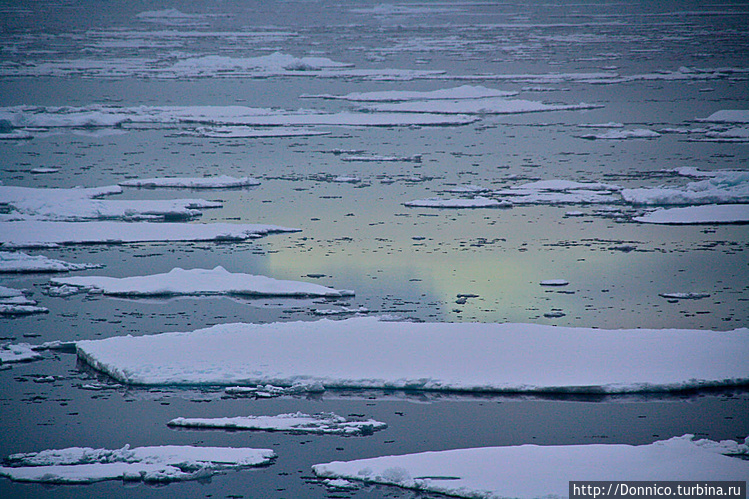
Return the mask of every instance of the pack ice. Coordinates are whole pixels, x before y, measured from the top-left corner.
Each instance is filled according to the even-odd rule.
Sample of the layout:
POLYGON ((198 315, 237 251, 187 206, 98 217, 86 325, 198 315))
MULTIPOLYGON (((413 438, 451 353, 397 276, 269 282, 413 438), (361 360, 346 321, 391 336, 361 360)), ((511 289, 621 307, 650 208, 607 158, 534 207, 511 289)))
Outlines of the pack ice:
POLYGON ((112 450, 75 447, 63 449, 11 455, 4 460, 5 465, 0 467, 0 475, 15 481, 53 483, 88 483, 116 479, 128 481, 163 482, 191 480, 208 477, 222 470, 264 465, 269 464, 276 457, 273 451, 264 449, 218 447, 164 446, 131 448, 127 445, 120 449, 112 450))
POLYGON ((749 380, 749 329, 722 332, 666 329, 606 330, 524 324, 436 323, 385 322, 372 317, 360 317, 339 321, 330 320, 261 324, 225 324, 190 332, 170 333, 136 337, 128 336, 77 342, 78 358, 123 383, 147 385, 245 385, 270 384, 283 387, 300 383, 318 384, 326 388, 364 388, 498 392, 612 393, 682 390, 746 384, 749 380))
POLYGON ((706 440, 695 440, 691 434, 645 445, 602 444, 549 446, 529 445, 461 449, 394 456, 388 456, 345 462, 334 462, 312 466, 317 477, 323 478, 392 485, 414 490, 439 493, 457 497, 495 499, 511 497, 517 498, 568 497, 570 480, 601 481, 716 480, 744 481, 749 474, 749 461, 737 459, 729 454, 747 454, 747 445, 729 441, 717 442, 706 440))

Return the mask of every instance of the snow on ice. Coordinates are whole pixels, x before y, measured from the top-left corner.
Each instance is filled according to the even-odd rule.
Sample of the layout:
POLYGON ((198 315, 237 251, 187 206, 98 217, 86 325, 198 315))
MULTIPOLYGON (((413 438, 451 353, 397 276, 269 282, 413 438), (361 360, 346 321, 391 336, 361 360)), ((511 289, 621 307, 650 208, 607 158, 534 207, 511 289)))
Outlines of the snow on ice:
POLYGON ((42 356, 33 347, 33 346, 27 343, 20 343, 18 344, 13 344, 3 345, 0 349, 0 363, 5 364, 5 363, 24 362, 38 359, 42 356))
POLYGON ((634 129, 632 130, 613 130, 603 133, 582 135, 581 138, 592 140, 623 140, 632 138, 643 139, 643 138, 647 139, 660 137, 661 134, 652 130, 646 129, 634 129))
POLYGON ((458 114, 451 116, 438 115, 430 112, 414 113, 392 112, 388 113, 344 112, 332 113, 310 110, 291 111, 239 106, 178 106, 156 107, 151 106, 123 107, 91 105, 83 107, 63 107, 17 106, 0 108, 0 119, 17 128, 40 127, 112 127, 136 124, 144 124, 168 126, 196 124, 250 126, 273 126, 290 127, 323 125, 334 126, 455 126, 475 122, 478 118, 458 114))
POLYGON ((473 448, 380 457, 344 462, 339 461, 312 466, 314 472, 319 478, 392 485, 404 488, 468 498, 495 499, 505 497, 527 498, 550 497, 568 497, 570 479, 585 481, 610 481, 621 480, 653 482, 659 480, 707 480, 744 481, 749 474, 749 461, 722 454, 746 453, 747 445, 734 442, 716 442, 694 439, 692 434, 644 445, 602 444, 541 446, 530 444, 516 446, 473 448))
POLYGON ((284 126, 271 129, 263 128, 255 128, 244 126, 223 126, 221 127, 198 127, 192 130, 186 130, 178 133, 177 135, 184 136, 191 136, 207 138, 227 138, 231 139, 246 138, 261 138, 294 137, 328 135, 332 132, 326 131, 314 130, 309 128, 287 127, 284 126))
POLYGON ((46 313, 50 311, 46 308, 37 306, 37 302, 26 297, 22 290, 0 286, 0 315, 14 316, 15 315, 26 315, 40 313, 46 313))
POLYGON ((111 186, 92 188, 57 189, 22 187, 0 185, 0 203, 10 206, 11 212, 0 216, 2 222, 22 220, 52 221, 125 220, 155 220, 196 218, 201 215, 201 209, 222 207, 222 203, 196 199, 152 200, 103 200, 98 198, 121 193, 123 188, 116 186, 111 186))
POLYGON ((360 317, 339 321, 328 320, 262 324, 225 324, 195 331, 77 342, 78 358, 123 383, 147 385, 243 385, 272 384, 283 388, 298 383, 319 383, 325 388, 367 388, 497 392, 613 393, 667 391, 745 384, 749 381, 749 329, 722 332, 689 330, 606 330, 526 324, 435 323, 385 322, 373 317, 360 317), (569 362, 570 358, 585 359, 585 362, 569 362))
POLYGON ((41 255, 32 256, 22 252, 10 252, 0 251, 0 273, 31 273, 76 271, 101 267, 101 265, 91 264, 77 264, 49 258, 41 255))
POLYGON ((541 102, 515 99, 511 100, 500 98, 487 98, 483 99, 468 99, 417 101, 413 101, 397 103, 370 104, 367 108, 373 111, 385 112, 408 113, 465 114, 508 114, 551 111, 592 109, 603 106, 583 103, 570 105, 560 104, 548 104, 541 102))
POLYGON ((211 177, 184 178, 158 178, 136 179, 120 182, 119 186, 149 188, 176 188, 199 189, 211 189, 234 188, 260 185, 260 181, 250 177, 244 177, 238 178, 225 175, 211 177))
POLYGON ((295 433, 334 434, 347 436, 368 435, 378 430, 386 428, 387 424, 370 419, 365 421, 350 421, 333 413, 323 413, 312 415, 297 412, 272 416, 255 416, 212 418, 175 418, 167 423, 171 427, 223 429, 232 430, 248 430, 279 431, 295 433))
POLYGON ((478 196, 470 199, 455 198, 451 199, 430 198, 410 201, 403 203, 406 206, 411 207, 434 208, 508 208, 512 206, 512 203, 505 201, 499 201, 494 199, 478 196))
POLYGON ((675 225, 686 224, 719 224, 742 223, 749 223, 749 204, 728 204, 724 205, 716 204, 708 205, 694 206, 675 208, 661 208, 633 218, 633 220, 644 223, 661 224, 671 224, 675 225))
POLYGON ((189 269, 175 268, 167 273, 119 278, 100 276, 81 276, 51 279, 52 286, 73 286, 89 292, 99 292, 109 295, 135 297, 189 295, 221 295, 225 294, 250 296, 337 297, 354 295, 352 291, 338 290, 312 283, 276 279, 265 276, 230 272, 220 266, 211 269, 189 269))
POLYGON ((276 457, 273 451, 264 449, 218 447, 170 446, 138 447, 132 449, 127 445, 123 448, 115 450, 74 447, 65 449, 10 455, 5 460, 6 465, 0 467, 0 475, 15 481, 76 484, 118 479, 126 481, 165 482, 191 480, 208 477, 223 470, 266 465, 276 457))
POLYGON ((273 225, 218 223, 198 224, 194 223, 104 222, 66 222, 27 221, 23 222, 0 222, 0 247, 22 248, 77 244, 118 244, 163 241, 241 241, 261 237, 273 233, 296 232, 300 229, 282 227, 273 225))

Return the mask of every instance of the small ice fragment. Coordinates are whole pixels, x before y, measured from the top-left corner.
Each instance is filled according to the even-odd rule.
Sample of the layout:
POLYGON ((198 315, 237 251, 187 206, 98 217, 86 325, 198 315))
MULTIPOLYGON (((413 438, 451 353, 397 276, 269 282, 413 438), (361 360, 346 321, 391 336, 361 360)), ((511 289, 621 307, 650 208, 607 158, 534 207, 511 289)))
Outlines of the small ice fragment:
POLYGON ((549 280, 544 280, 540 282, 540 285, 545 286, 566 286, 570 283, 566 280, 562 279, 547 279, 549 280))

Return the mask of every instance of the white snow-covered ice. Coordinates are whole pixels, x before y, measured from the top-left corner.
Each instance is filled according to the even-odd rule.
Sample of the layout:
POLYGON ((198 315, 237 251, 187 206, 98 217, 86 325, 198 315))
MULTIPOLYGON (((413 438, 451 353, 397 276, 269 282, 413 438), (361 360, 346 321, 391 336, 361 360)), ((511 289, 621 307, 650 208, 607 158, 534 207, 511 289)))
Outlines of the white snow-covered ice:
POLYGON ((46 313, 50 310, 44 307, 37 306, 37 302, 26 297, 23 290, 0 286, 0 315, 14 316, 21 315, 26 315, 40 313, 46 313))
POLYGON ((213 177, 187 177, 177 178, 173 177, 138 179, 133 179, 125 181, 119 183, 119 186, 149 188, 176 188, 199 189, 211 189, 234 188, 260 185, 260 181, 251 177, 243 177, 239 178, 226 175, 221 175, 213 177))
POLYGON ((424 101, 413 101, 394 103, 371 104, 366 108, 374 111, 404 113, 426 113, 466 115, 481 114, 509 114, 552 111, 594 109, 602 106, 593 104, 582 103, 576 104, 548 104, 541 102, 516 99, 492 98, 479 99, 432 100, 424 101))
POLYGON ((53 286, 75 286, 82 290, 104 293, 110 295, 133 297, 191 295, 241 295, 250 296, 337 297, 354 295, 352 291, 338 290, 312 283, 297 281, 275 279, 267 276, 230 272, 218 265, 213 269, 189 269, 175 268, 167 273, 119 278, 100 276, 80 276, 50 279, 53 286))
POLYGON ((278 431, 296 433, 327 434, 334 434, 348 436, 367 435, 387 427, 385 423, 370 419, 362 421, 350 420, 333 413, 323 413, 311 415, 300 412, 269 416, 249 416, 214 418, 176 418, 168 422, 168 426, 177 427, 203 429, 209 428, 214 429, 271 431, 278 431))
POLYGON ((97 268, 102 266, 95 264, 77 264, 49 258, 42 255, 31 255, 21 252, 14 252, 0 251, 0 273, 33 273, 56 272, 66 272, 97 268))
POLYGON ((128 336, 77 342, 78 358, 123 383, 149 385, 246 385, 269 384, 285 387, 300 383, 318 383, 325 388, 368 388, 496 392, 616 393, 681 390, 742 384, 749 382, 749 329, 723 332, 667 329, 607 330, 550 326, 533 324, 421 323, 381 321, 374 317, 360 317, 339 321, 328 320, 262 324, 225 324, 190 332, 160 334, 136 337, 128 336))
POLYGON ((455 209, 462 208, 507 208, 512 207, 512 203, 489 198, 481 196, 477 196, 469 199, 459 198, 446 199, 434 198, 421 199, 405 202, 404 205, 409 207, 432 208, 451 208, 455 209))
POLYGON ((265 449, 218 447, 177 446, 131 447, 127 446, 117 450, 74 447, 63 449, 11 455, 5 459, 6 466, 0 466, 0 475, 15 481, 30 482, 77 484, 117 479, 127 481, 164 482, 191 480, 208 477, 223 470, 265 465, 269 464, 276 457, 273 451, 265 449))
POLYGON ((301 97, 310 98, 337 99, 358 102, 395 102, 421 100, 452 100, 492 98, 514 96, 518 92, 492 89, 481 86, 464 85, 459 87, 429 91, 414 91, 398 90, 363 92, 355 92, 343 95, 322 94, 312 95, 304 95, 301 97))
POLYGON ((218 223, 161 223, 139 222, 128 223, 118 222, 46 222, 29 221, 25 222, 0 222, 0 247, 22 248, 27 247, 43 247, 74 244, 117 244, 162 241, 241 241, 261 237, 273 233, 296 232, 301 229, 287 228, 273 225, 218 223))
POLYGON ((604 444, 570 445, 539 445, 529 444, 516 446, 472 448, 379 457, 345 462, 339 461, 312 466, 314 473, 320 478, 392 485, 408 489, 474 499, 565 497, 569 495, 569 480, 590 481, 638 481, 649 482, 667 480, 700 481, 707 480, 744 481, 749 474, 749 461, 728 456, 734 448, 746 454, 746 444, 697 440, 691 434, 643 445, 604 444))
POLYGON ((673 208, 660 208, 640 216, 634 217, 633 220, 644 223, 680 225, 689 224, 716 224, 749 223, 749 204, 711 204, 709 205, 704 205, 673 208))

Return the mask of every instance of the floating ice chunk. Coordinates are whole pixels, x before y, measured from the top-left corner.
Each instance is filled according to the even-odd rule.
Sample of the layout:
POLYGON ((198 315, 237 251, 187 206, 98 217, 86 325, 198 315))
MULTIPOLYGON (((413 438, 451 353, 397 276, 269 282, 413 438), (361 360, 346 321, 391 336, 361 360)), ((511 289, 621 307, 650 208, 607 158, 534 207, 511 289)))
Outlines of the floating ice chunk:
POLYGON ((0 140, 28 140, 34 138, 33 134, 27 131, 23 130, 12 130, 8 131, 0 131, 0 140))
POLYGON ((725 332, 690 330, 607 330, 522 324, 436 323, 384 322, 368 316, 339 321, 293 322, 262 324, 224 324, 191 332, 115 337, 102 340, 77 342, 78 358, 123 383, 147 385, 214 385, 225 386, 271 384, 285 388, 299 382, 321 384, 325 389, 352 388, 444 390, 491 392, 617 393, 673 391, 745 384, 749 381, 746 359, 749 354, 749 328, 725 332), (367 344, 367 356, 360 355, 362 344, 367 344), (570 358, 585 359, 585 362, 570 362, 570 358))
POLYGON ((362 306, 357 308, 345 307, 338 309, 314 309, 312 314, 323 316, 337 315, 356 314, 364 314, 369 313, 369 309, 362 306))
POLYGON ((335 434, 348 436, 361 435, 367 435, 387 427, 385 423, 379 422, 372 419, 364 421, 350 421, 333 413, 323 413, 312 415, 298 412, 273 416, 257 416, 210 418, 177 418, 166 423, 173 427, 202 428, 241 430, 281 431, 296 433, 335 434))
POLYGON ((705 141, 722 142, 749 142, 749 127, 735 127, 722 131, 709 131, 705 134, 705 138, 699 140, 705 141))
POLYGON ((669 299, 677 299, 675 300, 684 299, 690 299, 692 300, 697 299, 701 299, 705 298, 710 297, 710 293, 686 292, 675 292, 673 293, 660 293, 659 296, 669 299))
POLYGON ((65 285, 74 286, 111 295, 137 297, 168 295, 221 295, 226 294, 256 296, 291 296, 300 297, 317 296, 334 297, 349 296, 351 292, 338 290, 311 283, 297 281, 281 280, 259 275, 229 272, 220 265, 212 269, 197 269, 185 270, 177 267, 167 273, 121 278, 98 276, 81 276, 51 279, 52 285, 65 285))
POLYGON ((570 105, 560 104, 546 104, 542 102, 522 100, 510 100, 502 98, 488 98, 486 99, 470 99, 417 101, 398 103, 375 104, 367 107, 371 110, 382 112, 417 113, 458 114, 508 114, 551 111, 588 109, 597 108, 603 106, 583 103, 570 105))
POLYGON ((86 244, 117 244, 162 241, 241 241, 264 236, 272 233, 295 232, 302 230, 271 225, 216 223, 201 224, 189 223, 159 223, 137 222, 132 223, 110 222, 45 222, 28 221, 24 222, 0 222, 0 246, 17 248, 30 247, 47 247, 53 245, 86 244))
POLYGON ((726 170, 721 170, 710 172, 702 172, 696 169, 684 167, 676 170, 679 175, 705 179, 688 183, 684 188, 672 187, 662 187, 631 189, 622 189, 621 194, 625 201, 638 205, 673 205, 698 204, 745 203, 749 201, 749 172, 726 170))
POLYGON ((556 179, 532 182, 496 191, 494 194, 508 197, 513 204, 611 204, 621 202, 621 197, 619 193, 621 187, 609 184, 594 182, 579 182, 556 179))
POLYGON ((74 447, 60 450, 49 450, 33 453, 11 455, 4 461, 9 465, 0 467, 0 476, 5 476, 15 481, 51 483, 91 483, 105 480, 118 479, 129 481, 164 482, 190 480, 207 477, 224 470, 269 464, 276 457, 273 451, 265 449, 216 447, 170 446, 131 448, 126 446, 121 449, 115 450, 74 447))
POLYGON ((187 136, 192 136, 208 138, 261 138, 284 137, 294 137, 311 136, 328 135, 332 132, 327 131, 313 130, 309 128, 287 127, 277 127, 272 129, 264 128, 255 128, 243 126, 225 126, 223 127, 197 127, 196 129, 179 132, 178 135, 187 136))
POLYGON ((710 444, 694 441, 691 434, 645 445, 603 444, 544 446, 529 444, 517 446, 473 448, 382 457, 314 465, 312 470, 320 478, 350 480, 360 482, 392 485, 424 492, 431 492, 466 498, 507 498, 568 497, 570 476, 587 481, 619 480, 624 475, 628 480, 652 482, 666 477, 670 480, 744 480, 749 473, 749 461, 728 457, 710 448, 710 444))
POLYGON ((495 97, 505 97, 517 95, 518 92, 491 89, 481 86, 475 86, 465 85, 460 87, 430 91, 401 91, 397 90, 387 91, 365 92, 356 92, 343 95, 320 94, 316 95, 301 95, 305 98, 314 98, 335 99, 359 102, 396 102, 418 100, 446 100, 475 99, 495 97))
POLYGON ((34 360, 41 358, 41 354, 40 354, 34 350, 33 346, 27 343, 20 343, 18 344, 13 344, 3 345, 0 349, 0 363, 24 362, 34 360))
POLYGON ((450 208, 454 209, 467 208, 508 208, 512 207, 512 203, 489 198, 481 196, 479 196, 469 199, 458 198, 450 199, 430 198, 410 201, 403 203, 406 206, 411 207, 434 208, 450 208))
POLYGON ((475 185, 470 184, 466 185, 454 187, 447 189, 446 188, 446 192, 459 194, 464 193, 462 194, 468 193, 467 194, 488 192, 490 189, 475 185))
POLYGON ((22 290, 0 286, 0 315, 14 316, 17 315, 26 315, 40 313, 46 313, 50 311, 46 308, 36 306, 37 302, 26 297, 22 290))
POLYGON ((676 225, 691 224, 716 224, 749 223, 749 204, 735 204, 725 205, 715 204, 711 205, 692 206, 679 208, 662 208, 633 218, 636 222, 659 224, 672 224, 676 225))
POLYGON ((153 200, 102 200, 97 198, 120 193, 122 189, 118 186, 112 186, 97 188, 50 189, 8 186, 0 186, 0 202, 9 206, 13 211, 2 218, 6 220, 31 220, 78 221, 112 219, 132 220, 155 219, 178 219, 193 218, 201 215, 201 209, 222 207, 221 203, 197 199, 153 200))
POLYGON ((225 175, 213 177, 183 178, 162 178, 134 179, 122 182, 118 185, 129 187, 158 188, 174 188, 207 189, 235 188, 260 185, 260 181, 250 177, 244 177, 238 178, 225 175))
POLYGON ((565 286, 569 285, 569 281, 562 279, 547 279, 549 280, 544 280, 539 283, 540 285, 545 286, 565 286))
POLYGON ((332 177, 332 182, 341 183, 358 183, 362 181, 359 177, 351 176, 337 176, 333 178, 332 177))
POLYGON ((41 167, 37 168, 34 168, 30 170, 31 173, 36 174, 48 174, 57 173, 61 170, 59 168, 47 167, 41 167))
POLYGON ((660 137, 661 134, 652 130, 646 129, 635 129, 633 130, 612 130, 608 132, 599 134, 590 134, 582 135, 581 138, 592 140, 623 140, 633 138, 641 139, 644 138, 653 138, 660 137))
POLYGON ((22 252, 8 252, 0 251, 0 273, 25 273, 48 272, 64 272, 98 268, 102 265, 90 264, 76 264, 50 258, 40 255, 32 256, 22 252))
POLYGON ((346 68, 352 67, 352 64, 337 62, 327 58, 319 57, 305 57, 299 58, 279 52, 275 52, 265 56, 246 58, 237 58, 225 56, 212 55, 183 59, 178 61, 171 66, 162 70, 162 75, 172 74, 182 77, 188 76, 193 77, 200 77, 213 76, 219 73, 233 72, 247 75, 252 74, 258 75, 263 74, 279 75, 288 73, 309 72, 315 72, 323 70, 346 68))
POLYGON ((706 118, 699 119, 698 121, 706 122, 729 123, 749 123, 749 110, 721 110, 712 114, 706 118))

